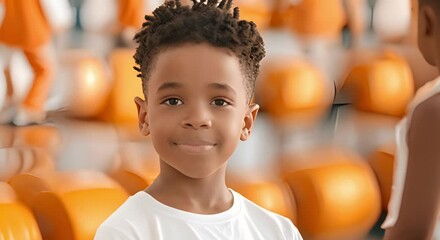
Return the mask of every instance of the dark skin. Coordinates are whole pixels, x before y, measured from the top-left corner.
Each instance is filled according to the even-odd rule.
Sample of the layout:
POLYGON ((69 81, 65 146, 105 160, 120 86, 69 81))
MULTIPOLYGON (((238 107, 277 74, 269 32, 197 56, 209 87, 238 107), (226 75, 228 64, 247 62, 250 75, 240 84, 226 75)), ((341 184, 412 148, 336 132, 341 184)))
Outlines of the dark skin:
POLYGON ((415 109, 411 122, 412 121, 408 135, 408 149, 409 153, 407 173, 400 212, 396 223, 393 227, 386 230, 385 239, 431 239, 437 219, 440 197, 439 185, 440 181, 440 148, 437 146, 440 141, 440 113, 435 110, 440 108, 440 94, 428 100, 415 109))
POLYGON ((228 160, 235 149, 239 141, 244 141, 248 139, 258 110, 258 105, 249 103, 249 98, 244 83, 245 79, 238 60, 233 54, 226 49, 211 46, 207 44, 189 44, 168 49, 158 55, 149 79, 146 100, 139 98, 135 99, 139 114, 139 125, 141 134, 150 135, 154 146, 160 157, 160 172, 157 178, 145 191, 157 200, 174 208, 190 212, 204 214, 220 213, 230 208, 233 203, 233 197, 225 182, 225 173, 228 160))
MULTIPOLYGON (((396 239, 432 239, 433 232, 436 224, 440 205, 440 123, 440 93, 419 104, 415 109, 412 116, 407 139, 409 152, 406 178, 399 216, 396 223, 393 227, 386 229, 385 239, 389 240, 396 239)), ((440 73, 440 16, 435 9, 432 4, 420 3, 419 9, 418 28, 418 36, 419 48, 428 63, 437 67, 440 73)))

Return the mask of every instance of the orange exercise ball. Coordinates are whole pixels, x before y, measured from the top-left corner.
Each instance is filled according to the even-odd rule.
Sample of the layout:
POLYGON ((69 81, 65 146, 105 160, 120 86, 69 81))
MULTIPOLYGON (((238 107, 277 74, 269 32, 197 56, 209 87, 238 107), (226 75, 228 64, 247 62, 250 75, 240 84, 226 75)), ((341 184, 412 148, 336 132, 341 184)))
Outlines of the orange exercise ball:
POLYGON ((332 102, 334 91, 333 84, 323 76, 321 72, 313 65, 305 61, 289 59, 278 59, 267 62, 262 70, 260 82, 257 86, 257 94, 258 102, 262 104, 262 109, 279 122, 295 122, 308 123, 317 121, 326 113, 332 102))
POLYGON ((95 233, 100 224, 112 213, 127 199, 128 195, 120 186, 104 174, 99 172, 82 170, 84 171, 66 172, 55 172, 43 174, 21 174, 14 177, 10 182, 21 200, 25 200, 25 203, 29 204, 38 221, 42 235, 45 240, 66 239, 66 240, 87 239, 93 239, 95 233))
POLYGON ((66 107, 70 116, 80 118, 96 118, 104 110, 110 90, 112 84, 105 69, 103 61, 84 50, 68 50, 62 58, 61 70, 65 82, 66 94, 66 107))
POLYGON ((10 185, 4 182, 0 182, 0 239, 5 240, 13 240, 17 239, 30 240, 41 240, 42 238, 37 222, 32 214, 32 212, 21 203, 17 201, 14 190, 12 189, 10 185))
POLYGON ((285 12, 285 23, 292 31, 302 36, 319 37, 338 38, 346 22, 346 17, 343 5, 341 0, 302 0, 291 3, 287 3, 287 8, 285 12))
POLYGON ((295 155, 285 157, 288 164, 284 168, 284 177, 291 189, 295 198, 297 206, 297 226, 305 239, 363 239, 378 219, 381 208, 379 188, 373 172, 366 162, 357 155, 347 151, 334 148, 318 148, 295 155))
POLYGON ((402 117, 405 113, 407 106, 414 94, 414 83, 411 70, 406 61, 393 53, 388 52, 381 56, 371 60, 366 63, 355 66, 349 73, 343 86, 342 91, 346 91, 351 97, 354 104, 359 110, 383 114, 398 117, 402 117))

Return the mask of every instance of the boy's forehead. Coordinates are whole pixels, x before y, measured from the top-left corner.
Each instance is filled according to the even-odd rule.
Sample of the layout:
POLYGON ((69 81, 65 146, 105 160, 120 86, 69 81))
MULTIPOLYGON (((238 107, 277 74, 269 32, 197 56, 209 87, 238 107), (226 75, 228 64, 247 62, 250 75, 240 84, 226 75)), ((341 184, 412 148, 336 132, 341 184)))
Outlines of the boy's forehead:
POLYGON ((203 85, 207 86, 213 83, 226 84, 232 88, 237 92, 241 92, 242 88, 245 92, 245 76, 240 65, 238 58, 227 49, 211 46, 207 44, 196 44, 194 45, 184 45, 166 49, 157 54, 154 66, 151 72, 148 85, 151 87, 147 88, 155 91, 165 82, 181 83, 185 86, 189 84, 195 84, 196 86, 203 85))
POLYGON ((166 49, 158 53, 151 75, 159 74, 162 75, 184 75, 199 76, 210 75, 211 79, 220 78, 243 78, 242 70, 238 58, 229 50, 224 48, 214 47, 207 44, 196 44, 194 45, 184 45, 166 49))
POLYGON ((222 57, 228 56, 238 61, 238 59, 233 53, 230 49, 226 48, 213 46, 207 43, 185 43, 174 46, 165 47, 159 52, 157 58, 162 58, 171 57, 177 60, 181 60, 181 58, 187 59, 188 58, 196 58, 203 57, 207 58, 215 56, 215 57, 224 56, 222 57))

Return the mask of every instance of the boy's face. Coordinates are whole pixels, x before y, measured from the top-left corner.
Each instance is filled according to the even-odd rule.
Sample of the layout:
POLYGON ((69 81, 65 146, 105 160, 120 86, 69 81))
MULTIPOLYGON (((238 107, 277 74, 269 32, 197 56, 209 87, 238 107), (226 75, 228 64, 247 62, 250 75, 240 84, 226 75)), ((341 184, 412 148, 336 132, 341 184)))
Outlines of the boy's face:
POLYGON ((237 58, 224 49, 211 46, 207 44, 182 45, 181 46, 168 49, 158 55, 148 83, 147 98, 145 102, 137 97, 136 102, 139 110, 140 130, 142 134, 146 135, 150 134, 154 146, 165 166, 168 166, 191 178, 201 178, 206 177, 226 167, 226 163, 237 146, 239 139, 247 140, 258 110, 258 104, 249 105, 245 88, 243 75, 237 58))

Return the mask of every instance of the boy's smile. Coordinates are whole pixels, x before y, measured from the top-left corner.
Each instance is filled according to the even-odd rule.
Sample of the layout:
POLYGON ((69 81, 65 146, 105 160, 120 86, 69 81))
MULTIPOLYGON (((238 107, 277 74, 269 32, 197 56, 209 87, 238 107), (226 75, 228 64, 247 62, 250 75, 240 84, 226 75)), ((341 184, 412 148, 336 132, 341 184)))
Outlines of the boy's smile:
POLYGON ((180 148, 180 149, 189 153, 193 153, 195 154, 199 153, 203 153, 209 150, 212 150, 216 145, 217 144, 213 143, 202 141, 185 141, 181 142, 174 143, 174 145, 175 145, 180 148))
MULTIPOLYGON (((158 54, 152 69, 147 88, 146 101, 138 99, 136 101, 140 108, 140 121, 141 131, 145 134, 150 133, 153 144, 162 162, 161 167, 173 168, 184 175, 191 178, 204 178, 222 169, 226 168, 226 164, 236 147, 239 140, 247 140, 258 109, 258 105, 249 105, 247 93, 245 86, 245 80, 238 58, 226 49, 216 47, 206 44, 193 44, 169 48, 158 54)), ((167 169, 161 169, 161 173, 165 173, 167 169)))

